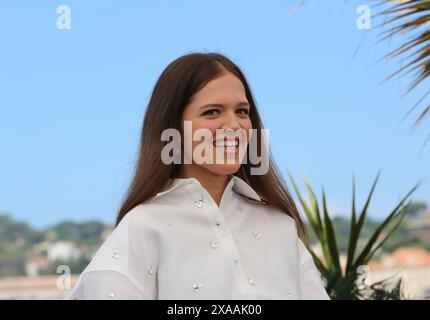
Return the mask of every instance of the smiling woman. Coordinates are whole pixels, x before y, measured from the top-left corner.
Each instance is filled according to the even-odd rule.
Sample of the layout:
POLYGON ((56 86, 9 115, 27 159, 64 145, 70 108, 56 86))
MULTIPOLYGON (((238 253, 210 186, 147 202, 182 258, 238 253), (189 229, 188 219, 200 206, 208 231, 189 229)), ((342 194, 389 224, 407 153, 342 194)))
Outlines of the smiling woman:
POLYGON ((162 73, 155 86, 145 114, 142 130, 140 151, 135 174, 127 194, 118 214, 116 228, 99 249, 80 277, 76 286, 68 296, 69 299, 328 299, 319 274, 306 247, 306 236, 303 221, 271 156, 268 170, 262 174, 253 174, 254 164, 243 161, 248 152, 251 139, 256 139, 258 152, 265 154, 267 146, 262 136, 263 127, 249 86, 241 70, 225 56, 215 53, 193 53, 181 57, 171 63, 162 73), (192 133, 205 129, 214 138, 207 149, 233 161, 198 163, 193 159, 199 142, 194 140, 189 148, 180 145, 181 162, 166 164, 162 160, 163 149, 168 142, 161 139, 165 130, 174 129, 186 135, 186 123, 192 123, 192 133), (246 132, 245 139, 233 139, 231 133, 240 130, 246 132), (236 148, 242 146, 245 152, 237 152, 236 148), (183 161, 188 157, 190 162, 183 161))
MULTIPOLYGON (((215 137, 213 140, 217 142, 213 147, 214 157, 217 151, 221 151, 227 158, 230 154, 234 161, 229 162, 225 161, 220 162, 215 159, 208 164, 204 163, 197 166, 193 164, 184 164, 181 168, 180 176, 184 177, 202 175, 198 173, 203 170, 204 176, 213 180, 213 174, 218 181, 221 176, 225 181, 226 174, 237 172, 241 165, 244 154, 239 155, 239 146, 228 146, 229 141, 235 142, 237 139, 229 139, 222 134, 225 130, 229 132, 240 130, 248 133, 253 127, 250 115, 251 106, 246 95, 244 84, 235 75, 230 72, 224 72, 203 86, 192 98, 185 108, 182 117, 182 121, 190 121, 193 125, 193 130, 197 131, 203 129, 210 131, 215 137), (217 130, 221 134, 216 135, 217 130)), ((242 144, 241 148, 243 151, 248 143, 249 138, 245 139, 238 139, 242 144)), ((192 151, 196 148, 199 142, 193 140, 192 151)), ((190 157, 190 150, 184 152, 190 157)))

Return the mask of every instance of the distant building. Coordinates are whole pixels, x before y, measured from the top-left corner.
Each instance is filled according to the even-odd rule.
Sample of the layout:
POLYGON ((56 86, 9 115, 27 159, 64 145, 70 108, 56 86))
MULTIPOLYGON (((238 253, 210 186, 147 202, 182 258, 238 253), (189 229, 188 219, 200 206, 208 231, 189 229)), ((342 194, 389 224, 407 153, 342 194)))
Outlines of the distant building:
POLYGON ((430 251, 417 247, 400 247, 390 254, 385 254, 378 260, 372 260, 367 264, 370 268, 372 283, 392 277, 397 279, 402 278, 404 282, 404 290, 409 298, 418 299, 430 299, 430 251))
POLYGON ((49 261, 46 257, 40 256, 36 256, 27 260, 25 267, 26 273, 29 277, 35 277, 40 275, 40 270, 49 265, 49 261))
POLYGON ((75 243, 68 241, 58 241, 53 244, 48 248, 47 252, 47 256, 48 260, 52 262, 57 260, 68 261, 74 260, 79 258, 81 255, 81 251, 77 246, 75 243))
POLYGON ((417 247, 400 247, 394 251, 390 254, 386 254, 382 256, 380 260, 373 260, 368 263, 369 267, 373 269, 389 268, 404 267, 430 267, 430 252, 425 249, 417 247))

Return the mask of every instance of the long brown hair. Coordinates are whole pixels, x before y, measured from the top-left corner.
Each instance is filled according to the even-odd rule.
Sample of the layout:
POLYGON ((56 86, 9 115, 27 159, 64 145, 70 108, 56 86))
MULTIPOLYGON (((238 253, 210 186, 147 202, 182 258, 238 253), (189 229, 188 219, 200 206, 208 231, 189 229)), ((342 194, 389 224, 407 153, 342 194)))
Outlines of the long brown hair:
MULTIPOLYGON (((160 141, 163 130, 173 128, 182 131, 181 123, 183 111, 197 92, 210 81, 227 72, 234 74, 244 85, 246 96, 250 105, 250 117, 253 129, 256 129, 257 139, 261 142, 261 130, 263 126, 253 97, 249 85, 239 67, 226 57, 218 53, 191 53, 178 58, 168 65, 161 75, 156 83, 146 110, 142 127, 139 154, 134 176, 127 192, 116 219, 116 226, 126 214, 136 206, 144 202, 162 190, 168 181, 177 177, 180 169, 180 164, 165 165, 161 159, 161 150, 167 142, 160 141)), ((250 175, 250 169, 253 165, 248 161, 242 164, 236 175, 245 181, 264 199, 266 203, 280 209, 295 220, 299 236, 303 241, 307 242, 305 227, 298 210, 287 188, 284 180, 273 158, 269 152, 269 169, 265 175, 250 175)))

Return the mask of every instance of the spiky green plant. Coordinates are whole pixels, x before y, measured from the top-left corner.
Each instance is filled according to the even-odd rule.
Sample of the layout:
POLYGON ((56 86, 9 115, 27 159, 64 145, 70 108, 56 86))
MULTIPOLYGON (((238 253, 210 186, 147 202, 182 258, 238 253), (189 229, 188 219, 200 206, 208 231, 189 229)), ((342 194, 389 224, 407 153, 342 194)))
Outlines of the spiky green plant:
POLYGON ((375 283, 371 285, 371 293, 368 299, 371 300, 405 300, 409 298, 404 294, 403 289, 403 281, 402 277, 392 281, 389 279, 382 280, 375 283), (394 285, 391 283, 394 282, 394 285))
POLYGON ((322 208, 318 203, 317 198, 306 176, 304 180, 308 195, 310 201, 306 202, 299 190, 295 181, 290 172, 288 173, 297 196, 310 225, 322 249, 322 257, 318 257, 310 245, 307 245, 308 249, 311 254, 318 269, 325 280, 327 292, 332 299, 365 299, 366 297, 356 282, 360 276, 359 267, 364 266, 368 263, 379 248, 386 242, 399 226, 405 216, 408 212, 408 207, 412 201, 405 203, 412 193, 418 188, 419 184, 416 184, 388 215, 385 219, 376 229, 365 245, 360 249, 358 245, 362 229, 364 225, 373 193, 380 175, 380 170, 378 173, 365 203, 361 210, 357 215, 356 204, 355 180, 353 175, 352 192, 352 209, 350 223, 350 233, 348 245, 346 266, 343 269, 340 262, 340 253, 337 245, 336 236, 332 221, 327 208, 326 199, 324 188, 322 188, 322 208), (385 236, 381 237, 384 232, 385 236))

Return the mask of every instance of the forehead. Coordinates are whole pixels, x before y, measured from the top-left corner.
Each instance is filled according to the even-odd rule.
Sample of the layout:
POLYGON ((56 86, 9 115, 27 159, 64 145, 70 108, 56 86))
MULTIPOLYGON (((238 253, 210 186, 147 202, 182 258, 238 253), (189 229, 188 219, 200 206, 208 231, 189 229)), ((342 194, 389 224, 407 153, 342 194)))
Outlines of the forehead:
POLYGON ((226 73, 210 81, 201 89, 194 95, 192 100, 192 104, 211 103, 234 104, 238 102, 246 100, 246 96, 245 89, 243 84, 236 76, 231 73, 226 73))

